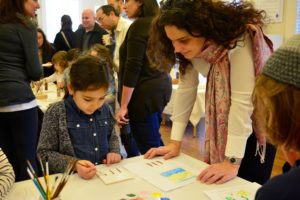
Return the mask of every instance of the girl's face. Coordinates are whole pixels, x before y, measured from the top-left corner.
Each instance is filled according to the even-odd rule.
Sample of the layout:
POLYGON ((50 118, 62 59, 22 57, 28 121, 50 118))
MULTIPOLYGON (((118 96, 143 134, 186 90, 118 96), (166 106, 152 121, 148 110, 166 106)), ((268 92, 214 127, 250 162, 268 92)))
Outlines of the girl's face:
POLYGON ((141 2, 134 0, 126 0, 124 7, 124 11, 125 11, 129 19, 130 18, 135 18, 136 16, 136 14, 139 8, 142 4, 141 2))
POLYGON ((170 25, 168 25, 164 27, 167 36, 171 41, 174 47, 176 53, 178 53, 182 54, 185 58, 189 60, 194 58, 199 54, 206 39, 203 37, 195 37, 189 34, 186 30, 182 29, 178 29, 176 26, 170 25))
POLYGON ((36 13, 36 10, 40 8, 40 6, 38 0, 25 0, 24 5, 25 15, 29 16, 30 17, 35 17, 36 13))
POLYGON ((72 94, 73 98, 73 99, 79 109, 86 114, 89 115, 93 114, 97 109, 101 108, 105 101, 105 97, 107 94, 107 89, 102 87, 102 88, 97 89, 93 90, 79 91, 75 91, 73 90, 71 85, 69 83, 68 86, 68 90, 71 96, 72 94))
POLYGON ((64 70, 60 65, 59 63, 55 63, 54 66, 55 70, 60 73, 62 73, 64 70))
POLYGON ((41 48, 43 44, 44 41, 42 33, 38 32, 37 33, 38 43, 38 47, 41 48))

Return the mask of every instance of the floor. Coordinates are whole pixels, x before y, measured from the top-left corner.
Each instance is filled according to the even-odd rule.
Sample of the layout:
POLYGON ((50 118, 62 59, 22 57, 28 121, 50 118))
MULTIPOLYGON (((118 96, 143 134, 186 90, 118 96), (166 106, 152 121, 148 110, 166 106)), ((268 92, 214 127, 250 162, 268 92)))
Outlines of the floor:
MULTIPOLYGON (((201 158, 202 157, 201 153, 204 146, 204 128, 203 130, 204 124, 204 120, 201 120, 198 126, 197 127, 197 137, 193 137, 193 127, 192 125, 188 125, 187 129, 182 142, 182 151, 187 154, 197 159, 201 158)), ((277 150, 277 152, 272 172, 272 176, 276 175, 281 174, 281 168, 283 164, 285 161, 284 156, 281 150, 277 150)), ((170 139, 171 125, 172 127, 171 122, 167 120, 161 127, 160 131, 165 145, 169 143, 170 139)))

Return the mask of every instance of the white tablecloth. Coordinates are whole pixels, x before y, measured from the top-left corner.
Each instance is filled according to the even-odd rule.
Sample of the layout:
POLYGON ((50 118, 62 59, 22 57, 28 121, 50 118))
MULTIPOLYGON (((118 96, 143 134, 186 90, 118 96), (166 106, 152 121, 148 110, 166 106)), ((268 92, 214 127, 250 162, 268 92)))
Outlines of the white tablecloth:
MULTIPOLYGON (((193 125, 194 126, 196 126, 199 122, 202 117, 205 117, 205 93, 206 85, 205 83, 203 84, 199 84, 198 89, 198 91, 195 103, 194 104, 192 112, 190 117, 189 120, 193 125)), ((163 112, 163 114, 165 114, 172 115, 174 103, 174 98, 176 94, 176 91, 178 87, 178 85, 173 85, 173 88, 171 97, 169 102, 166 106, 163 112)))
POLYGON ((61 90, 62 91, 59 97, 57 95, 57 88, 55 84, 53 83, 49 83, 48 86, 48 90, 46 90, 45 91, 44 86, 45 85, 41 86, 42 91, 43 89, 42 93, 47 95, 47 98, 45 99, 36 99, 37 101, 37 103, 41 110, 44 112, 48 109, 49 105, 56 102, 61 100, 63 98, 64 94, 65 93, 61 90))
MULTIPOLYGON (((85 180, 81 178, 75 173, 69 180, 62 192, 61 197, 62 200, 96 200, 100 199, 107 200, 117 200, 121 199, 128 194, 142 192, 157 192, 161 193, 172 200, 208 200, 208 197, 203 192, 203 191, 234 186, 237 186, 249 183, 251 183, 241 178, 237 178, 224 184, 213 184, 209 185, 203 184, 198 181, 196 181, 180 188, 167 192, 163 192, 153 185, 149 183, 142 178, 133 174, 134 178, 129 180, 108 185, 105 185, 98 176, 90 180, 85 180)), ((32 181, 29 180, 20 182, 14 184, 12 189, 5 200, 39 200, 39 194, 32 181)), ((199 170, 199 172, 205 168, 208 164, 181 153, 178 157, 172 158, 177 162, 188 164, 189 166, 199 170)), ((122 160, 120 163, 112 165, 116 167, 121 167, 127 164, 142 160, 144 156, 140 156, 122 160)), ((55 178, 51 177, 52 181, 55 178)))

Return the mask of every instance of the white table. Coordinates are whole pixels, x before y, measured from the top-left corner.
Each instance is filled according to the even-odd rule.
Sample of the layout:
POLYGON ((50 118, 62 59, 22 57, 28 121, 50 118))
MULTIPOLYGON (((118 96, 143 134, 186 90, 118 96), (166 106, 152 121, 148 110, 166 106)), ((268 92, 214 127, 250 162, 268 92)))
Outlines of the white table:
MULTIPOLYGON (((71 177, 71 178, 63 190, 61 196, 61 200, 94 200, 98 199, 111 200, 119 200, 127 194, 130 193, 137 193, 140 191, 144 191, 159 192, 172 200, 207 200, 208 198, 203 193, 203 191, 208 190, 241 185, 249 182, 240 178, 236 178, 231 181, 221 185, 205 185, 197 181, 188 185, 168 192, 163 192, 141 178, 134 175, 134 178, 126 181, 109 185, 105 185, 98 177, 95 177, 91 180, 84 180, 76 174, 71 177)), ((31 180, 15 183, 11 191, 5 200, 38 200, 39 196, 38 192, 31 180)), ((208 165, 182 153, 181 155, 173 159, 177 160, 178 162, 182 162, 200 170, 206 167, 208 165)), ((122 166, 129 163, 143 159, 143 156, 122 160, 121 163, 115 164, 116 167, 122 166)))
POLYGON ((47 96, 47 98, 45 99, 36 99, 37 101, 37 103, 41 110, 44 112, 48 109, 49 105, 56 102, 61 100, 63 98, 64 94, 64 92, 61 92, 60 96, 58 98, 57 93, 57 88, 55 84, 53 83, 48 83, 48 90, 44 90, 44 85, 41 86, 42 91, 43 89, 43 94, 46 94, 47 96))
MULTIPOLYGON (((200 83, 202 84, 199 84, 196 98, 189 120, 194 127, 194 133, 193 131, 194 138, 196 135, 196 127, 198 123, 199 123, 201 118, 205 117, 205 96, 206 84, 204 83, 200 83)), ((176 95, 176 91, 178 87, 178 85, 174 84, 172 86, 172 92, 170 100, 164 109, 163 114, 172 115, 174 103, 174 99, 176 95)))

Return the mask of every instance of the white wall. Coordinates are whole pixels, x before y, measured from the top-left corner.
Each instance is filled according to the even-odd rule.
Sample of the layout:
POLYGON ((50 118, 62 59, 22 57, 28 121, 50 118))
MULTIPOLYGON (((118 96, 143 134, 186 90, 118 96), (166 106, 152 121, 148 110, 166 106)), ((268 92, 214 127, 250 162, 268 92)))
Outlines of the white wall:
POLYGON ((73 30, 75 31, 81 22, 81 14, 82 10, 86 8, 90 8, 94 10, 100 6, 106 4, 106 0, 39 0, 41 7, 38 11, 37 10, 39 27, 43 29, 46 35, 49 42, 53 42, 56 34, 60 29, 61 26, 60 21, 61 16, 65 14, 70 15, 72 19, 73 23, 73 30))

